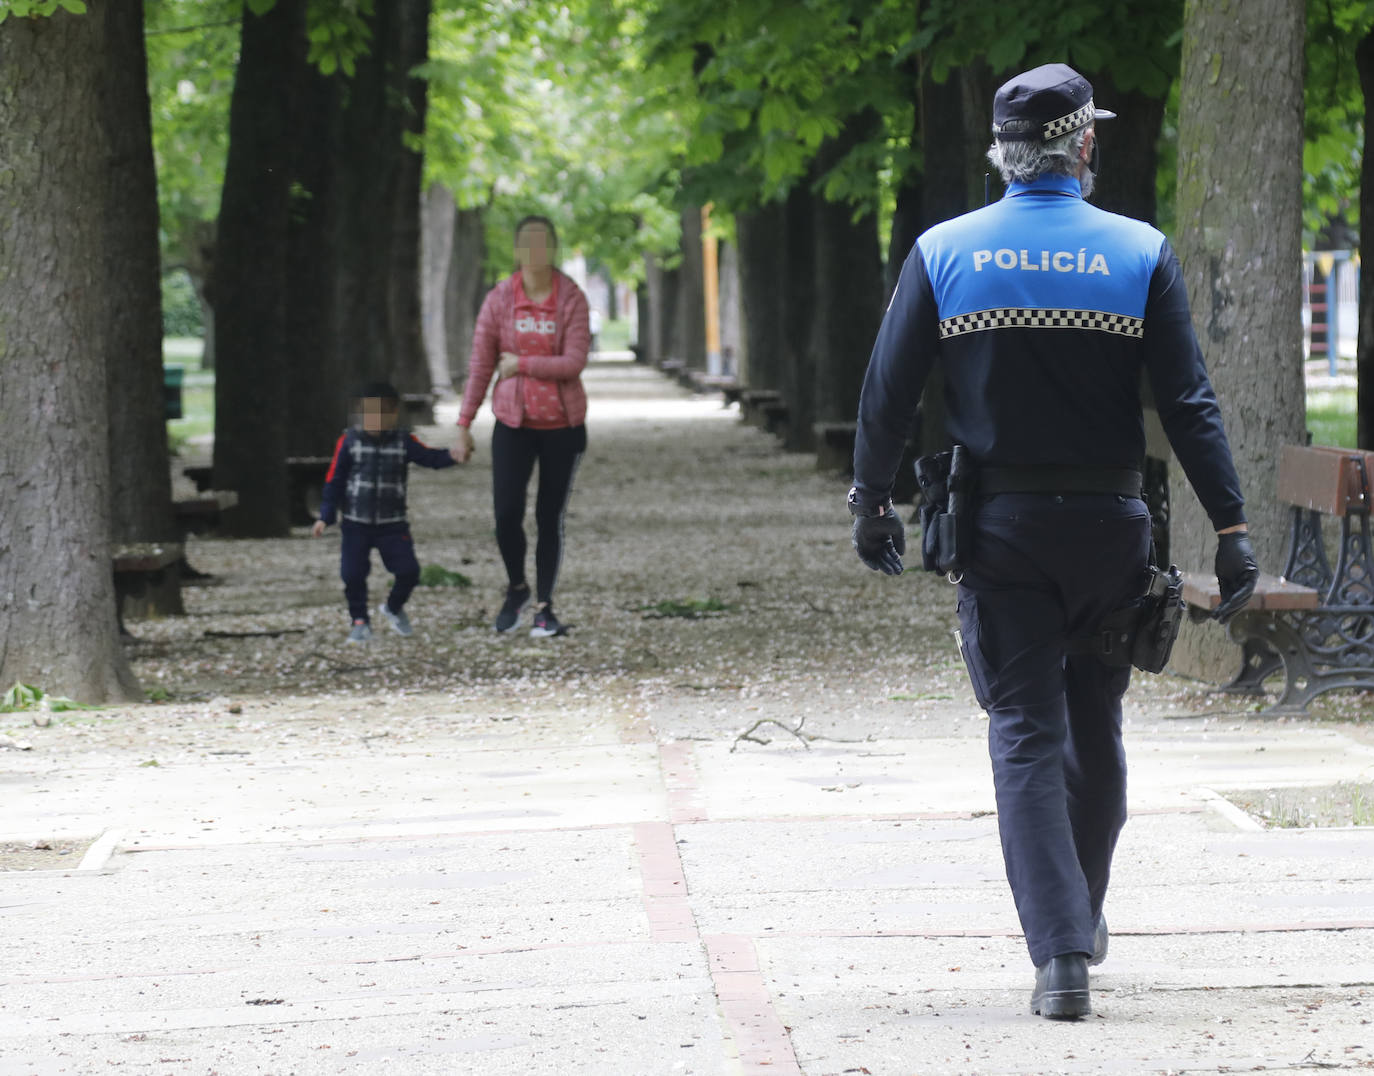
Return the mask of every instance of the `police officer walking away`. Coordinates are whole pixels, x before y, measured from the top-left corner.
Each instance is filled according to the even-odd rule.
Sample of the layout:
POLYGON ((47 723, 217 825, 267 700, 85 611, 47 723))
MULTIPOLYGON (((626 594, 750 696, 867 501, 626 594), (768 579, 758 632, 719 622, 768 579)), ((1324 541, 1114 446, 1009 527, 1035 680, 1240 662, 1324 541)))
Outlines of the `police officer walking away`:
POLYGON ((1219 535, 1215 566, 1223 601, 1216 615, 1224 621, 1250 598, 1258 571, 1246 532, 1244 502, 1217 404, 1192 327, 1180 266, 1166 238, 1155 227, 1087 205, 1096 167, 1095 121, 1115 114, 1095 108, 1089 83, 1065 64, 1047 64, 1012 78, 995 93, 991 160, 1009 186, 999 202, 935 226, 919 237, 904 266, 872 352, 859 407, 854 486, 849 495, 855 549, 866 565, 889 574, 902 572, 903 530, 889 497, 926 377, 938 360, 947 382, 948 427, 966 470, 959 481, 969 508, 956 526, 922 536, 968 541, 966 548, 937 550, 940 562, 957 564, 960 645, 976 697, 989 716, 989 743, 1005 867, 1036 975, 1030 1010, 1045 1017, 1073 1019, 1091 1013, 1087 970, 1106 956, 1107 930, 1102 911, 1114 847, 1127 814, 1121 700, 1129 681, 1130 661, 1109 660, 1093 640, 1107 615, 1137 602, 1152 557, 1149 514, 1140 494, 1145 442, 1140 389, 1142 366, 1171 445, 1219 535))

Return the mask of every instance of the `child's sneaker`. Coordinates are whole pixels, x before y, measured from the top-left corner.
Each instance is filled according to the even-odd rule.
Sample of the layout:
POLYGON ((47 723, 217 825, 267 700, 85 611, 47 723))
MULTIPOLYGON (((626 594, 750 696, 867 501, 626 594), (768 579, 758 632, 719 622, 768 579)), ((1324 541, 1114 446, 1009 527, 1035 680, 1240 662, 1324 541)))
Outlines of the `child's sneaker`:
POLYGON ((521 614, 530 601, 531 593, 529 586, 525 585, 520 587, 509 587, 503 605, 496 618, 494 626, 496 631, 500 633, 509 633, 518 627, 521 614))
POLYGON ((389 623, 391 628, 400 635, 407 637, 412 634, 412 628, 407 616, 403 610, 399 612, 392 612, 385 603, 379 607, 379 612, 389 623))
POLYGON ((560 622, 554 614, 550 604, 546 603, 536 611, 530 633, 531 637, 547 637, 563 635, 567 633, 567 627, 560 622))
POLYGON ((353 623, 346 641, 349 644, 362 644, 367 642, 372 638, 372 633, 368 622, 363 620, 355 620, 353 623))

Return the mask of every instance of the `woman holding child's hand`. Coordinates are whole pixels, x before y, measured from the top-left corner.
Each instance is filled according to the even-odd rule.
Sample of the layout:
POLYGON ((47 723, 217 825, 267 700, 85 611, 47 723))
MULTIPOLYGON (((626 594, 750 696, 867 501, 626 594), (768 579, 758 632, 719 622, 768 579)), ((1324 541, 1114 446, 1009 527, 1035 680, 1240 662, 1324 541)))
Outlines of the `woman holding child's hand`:
POLYGON ((514 631, 532 597, 538 600, 530 634, 537 637, 563 634, 567 630, 552 613, 552 596, 562 558, 564 515, 578 464, 586 447, 586 397, 580 378, 587 361, 590 336, 587 298, 575 282, 552 265, 558 242, 553 224, 542 216, 522 218, 515 232, 516 273, 496 285, 487 295, 478 317, 459 420, 459 444, 452 450, 455 461, 466 462, 476 448, 469 428, 493 380, 492 409, 497 419, 491 445, 497 541, 508 576, 507 594, 494 626, 498 632, 514 631), (535 512, 537 530, 535 590, 532 594, 524 571, 527 547, 523 524, 529 482, 536 462, 540 470, 535 512))

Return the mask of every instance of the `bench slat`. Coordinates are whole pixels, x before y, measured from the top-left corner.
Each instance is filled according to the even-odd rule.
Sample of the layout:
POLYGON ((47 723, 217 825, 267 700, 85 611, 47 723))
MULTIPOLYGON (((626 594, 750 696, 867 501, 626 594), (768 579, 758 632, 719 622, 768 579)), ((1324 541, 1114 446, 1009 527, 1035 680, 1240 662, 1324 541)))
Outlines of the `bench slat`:
POLYGON ((1355 458, 1363 457, 1366 470, 1374 472, 1374 454, 1323 446, 1283 445, 1276 491, 1281 501, 1337 517, 1345 516, 1352 510, 1365 510, 1366 500, 1362 477, 1355 458))
POLYGON ((181 560, 183 553, 183 547, 180 543, 144 544, 139 544, 115 547, 112 551, 112 564, 115 572, 142 572, 155 571, 181 560))
MULTIPOLYGON (((1257 582, 1254 597, 1246 604, 1245 609, 1264 609, 1279 610, 1313 609, 1319 607, 1321 595, 1317 590, 1290 582, 1280 577, 1261 573, 1257 582)), ((1189 604, 1210 610, 1218 607, 1221 602, 1219 586, 1216 578, 1200 573, 1184 573, 1183 596, 1189 604)))

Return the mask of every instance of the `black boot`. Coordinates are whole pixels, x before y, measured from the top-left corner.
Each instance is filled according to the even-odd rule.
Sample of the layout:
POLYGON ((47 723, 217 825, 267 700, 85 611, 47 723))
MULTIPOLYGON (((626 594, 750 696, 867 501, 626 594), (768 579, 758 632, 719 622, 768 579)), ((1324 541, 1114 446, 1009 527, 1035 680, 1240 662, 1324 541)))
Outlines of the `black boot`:
POLYGON ((1082 953, 1070 953, 1056 956, 1036 969, 1035 986, 1031 1001, 1031 1013, 1051 1019, 1076 1019, 1091 1013, 1087 955, 1082 953))

